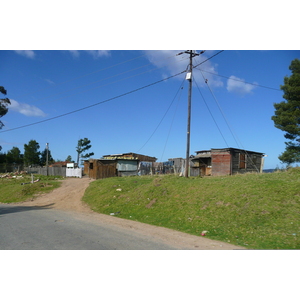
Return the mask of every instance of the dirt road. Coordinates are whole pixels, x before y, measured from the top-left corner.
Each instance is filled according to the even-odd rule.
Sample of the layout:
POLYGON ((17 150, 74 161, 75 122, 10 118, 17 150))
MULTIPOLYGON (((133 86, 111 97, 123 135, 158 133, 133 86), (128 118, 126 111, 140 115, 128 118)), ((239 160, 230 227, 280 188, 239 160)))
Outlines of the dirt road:
POLYGON ((60 210, 71 211, 76 213, 78 217, 83 216, 98 223, 108 224, 116 226, 154 238, 179 249, 190 249, 195 250, 199 249, 212 250, 221 250, 246 249, 242 247, 236 246, 227 243, 211 240, 207 238, 194 236, 169 229, 137 222, 97 213, 93 211, 83 202, 81 200, 86 189, 92 180, 84 177, 85 178, 68 178, 62 181, 62 186, 47 194, 41 195, 31 200, 20 203, 11 204, 9 205, 24 206, 35 206, 33 207, 45 206, 60 210))

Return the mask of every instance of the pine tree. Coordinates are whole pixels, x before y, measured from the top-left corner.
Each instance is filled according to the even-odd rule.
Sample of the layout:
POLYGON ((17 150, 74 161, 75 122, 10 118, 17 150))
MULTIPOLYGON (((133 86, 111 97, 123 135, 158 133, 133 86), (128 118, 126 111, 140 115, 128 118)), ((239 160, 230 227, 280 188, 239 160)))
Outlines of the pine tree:
POLYGON ((26 166, 33 165, 40 165, 40 153, 38 150, 40 147, 38 143, 34 140, 30 140, 29 143, 24 145, 24 163, 26 166))
MULTIPOLYGON (((8 105, 11 104, 9 99, 7 98, 3 98, 1 99, 0 100, 0 118, 4 116, 8 111, 8 105)), ((7 92, 3 86, 0 86, 0 93, 4 94, 5 96, 7 93, 7 92)), ((0 128, 1 130, 4 125, 2 121, 0 121, 0 128)), ((0 145, 0 150, 1 152, 2 148, 0 145)))
POLYGON ((88 153, 84 155, 82 153, 86 151, 92 147, 90 143, 92 142, 89 139, 85 138, 83 139, 78 140, 78 143, 76 148, 77 154, 77 165, 79 165, 79 159, 82 158, 87 158, 93 156, 94 154, 93 152, 89 153, 88 153))
POLYGON ((285 150, 278 158, 284 163, 291 164, 296 162, 300 162, 300 59, 296 59, 291 62, 291 64, 289 68, 293 75, 284 77, 284 84, 280 87, 284 93, 283 97, 285 100, 279 103, 274 103, 275 115, 271 117, 274 122, 275 127, 285 132, 284 137, 291 141, 285 142, 286 146, 285 150))

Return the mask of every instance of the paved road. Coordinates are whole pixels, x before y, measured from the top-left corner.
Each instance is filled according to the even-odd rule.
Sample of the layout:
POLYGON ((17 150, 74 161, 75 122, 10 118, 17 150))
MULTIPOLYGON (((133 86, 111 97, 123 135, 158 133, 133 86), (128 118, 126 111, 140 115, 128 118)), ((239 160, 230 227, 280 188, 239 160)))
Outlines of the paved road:
POLYGON ((145 235, 112 225, 96 222, 92 220, 86 215, 75 212, 63 211, 50 208, 50 206, 38 207, 29 207, 13 205, 0 204, 0 250, 101 250, 170 250, 175 248, 163 242, 145 235))

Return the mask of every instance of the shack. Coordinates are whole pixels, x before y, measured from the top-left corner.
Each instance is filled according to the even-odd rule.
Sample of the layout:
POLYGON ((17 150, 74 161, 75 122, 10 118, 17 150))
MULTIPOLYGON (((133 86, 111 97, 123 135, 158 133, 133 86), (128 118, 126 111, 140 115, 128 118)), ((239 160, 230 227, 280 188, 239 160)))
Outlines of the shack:
POLYGON ((115 160, 97 159, 90 159, 84 161, 84 174, 89 176, 91 178, 96 179, 100 179, 117 176, 117 164, 115 160))
POLYGON ((205 176, 232 175, 241 173, 254 172, 262 172, 264 161, 264 153, 234 148, 223 148, 219 149, 215 149, 196 151, 196 156, 192 157, 191 162, 191 173, 194 176, 205 176))
POLYGON ((84 161, 84 174, 87 174, 90 178, 97 179, 101 179, 110 177, 121 176, 127 176, 138 175, 139 169, 138 169, 140 161, 147 162, 155 162, 157 158, 143 155, 131 152, 129 153, 115 154, 109 155, 105 155, 99 159, 92 159, 84 161))

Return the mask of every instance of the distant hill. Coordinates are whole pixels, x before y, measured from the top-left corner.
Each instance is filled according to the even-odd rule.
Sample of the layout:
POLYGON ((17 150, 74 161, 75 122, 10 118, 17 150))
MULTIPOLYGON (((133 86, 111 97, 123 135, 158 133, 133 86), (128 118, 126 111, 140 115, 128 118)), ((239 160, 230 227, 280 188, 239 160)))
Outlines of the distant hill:
POLYGON ((274 169, 265 169, 264 168, 263 173, 272 173, 276 170, 274 169))

